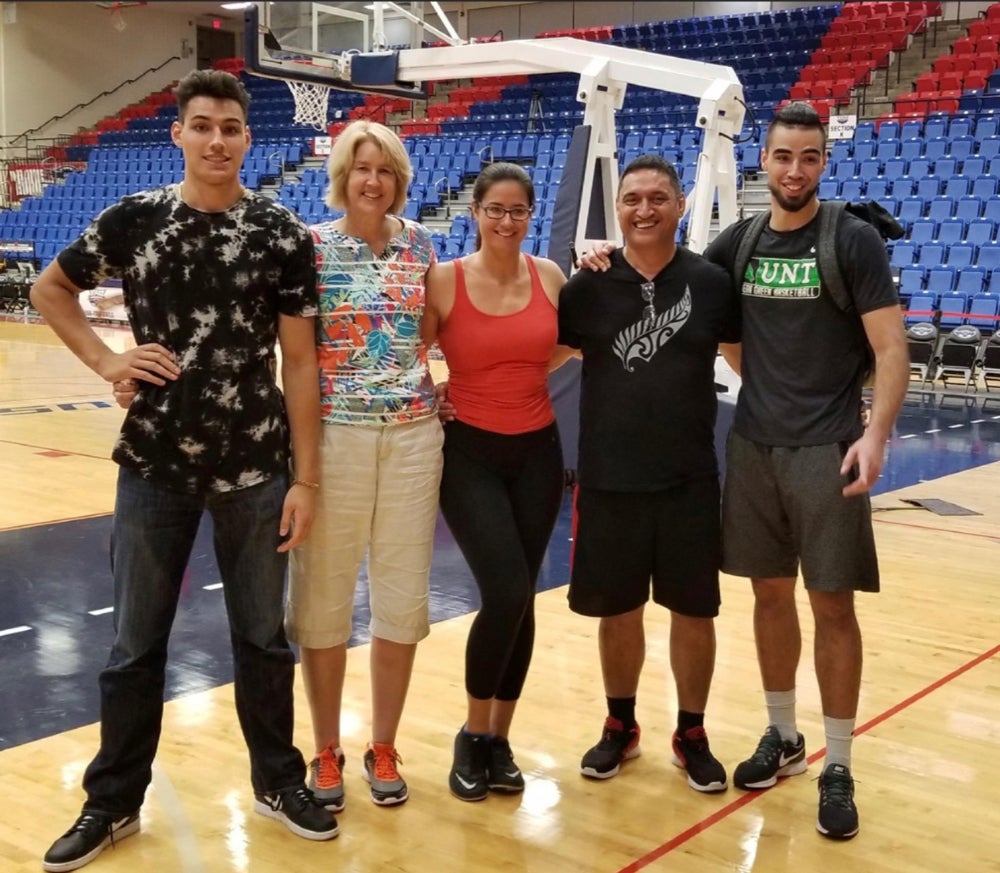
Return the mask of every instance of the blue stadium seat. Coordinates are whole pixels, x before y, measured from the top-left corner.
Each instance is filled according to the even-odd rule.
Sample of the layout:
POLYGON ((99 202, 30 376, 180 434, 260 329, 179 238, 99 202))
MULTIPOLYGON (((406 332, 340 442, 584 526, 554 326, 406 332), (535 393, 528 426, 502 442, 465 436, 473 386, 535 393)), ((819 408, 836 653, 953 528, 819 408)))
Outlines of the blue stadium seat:
POLYGON ((974 195, 967 195, 960 198, 956 205, 955 212, 955 216, 963 219, 968 223, 980 217, 983 209, 983 203, 982 199, 974 195))
POLYGON ((957 172, 958 160, 952 157, 937 158, 933 163, 933 174, 938 177, 946 181, 957 172))
MULTIPOLYGON (((976 264, 983 267, 992 272, 1000 272, 1000 243, 992 243, 987 245, 983 245, 979 247, 976 264)), ((992 287, 992 276, 991 278, 991 289, 992 287)))
POLYGON ((917 179, 916 194, 928 201, 942 193, 942 180, 935 176, 925 176, 917 179))
POLYGON ((960 171, 962 175, 972 179, 985 174, 987 163, 986 159, 977 155, 964 159, 961 163, 960 171))
POLYGON ((865 185, 863 178, 858 177, 848 179, 844 179, 838 194, 838 199, 850 202, 861 199, 865 185))
POLYGON ((969 266, 960 271, 955 290, 971 298, 982 292, 986 284, 987 274, 985 268, 974 266, 969 266))
POLYGON ((939 261, 937 266, 930 267, 927 272, 925 286, 927 291, 939 296, 953 289, 956 281, 956 271, 954 267, 947 266, 939 261))
POLYGON ((995 176, 985 175, 979 175, 972 180, 970 193, 984 200, 996 198, 998 190, 998 181, 995 176))
POLYGON ((883 167, 882 174, 887 181, 892 182, 901 177, 907 175, 907 161, 900 157, 890 159, 886 161, 883 167))
POLYGON ((938 325, 941 329, 950 329, 958 326, 965 322, 968 303, 968 299, 965 295, 953 290, 942 293, 938 302, 940 313, 938 325))
POLYGON ((819 183, 818 190, 818 197, 822 200, 833 200, 837 199, 840 191, 840 182, 836 179, 828 178, 823 180, 819 183))
POLYGON ((945 180, 943 192, 945 196, 949 197, 956 200, 960 197, 971 193, 971 186, 972 180, 965 176, 959 175, 953 175, 945 180))
POLYGON ((923 135, 925 140, 933 138, 942 138, 946 136, 948 128, 948 118, 939 114, 938 116, 930 116, 924 120, 923 135))
POLYGON ((907 175, 917 180, 932 174, 933 160, 922 156, 910 160, 908 166, 907 175))
POLYGON ((923 156, 929 160, 933 161, 946 156, 949 154, 949 142, 945 136, 925 137, 923 156))
POLYGON ((980 292, 972 297, 965 323, 976 326, 984 333, 995 333, 1000 325, 998 318, 1000 314, 1000 294, 985 292, 980 292))
POLYGON ((940 220, 938 226, 937 240, 950 246, 963 241, 966 230, 966 222, 960 218, 953 217, 940 220))
POLYGON ((988 137, 997 135, 1000 131, 1000 116, 992 115, 977 116, 973 134, 974 138, 979 142, 988 137))
POLYGON ((955 206, 955 202, 952 198, 945 195, 937 195, 929 199, 926 212, 927 216, 939 222, 947 218, 952 218, 955 206))
POLYGON ((897 270, 913 265, 915 261, 917 250, 917 244, 911 240, 905 241, 900 239, 893 244, 890 256, 890 266, 897 270))
POLYGON ((915 195, 916 180, 908 175, 890 179, 892 195, 898 199, 915 195))
POLYGON ((974 137, 970 135, 954 137, 950 140, 949 152, 950 155, 960 160, 964 159, 972 155, 976 147, 976 143, 974 137))
POLYGON ((907 309, 904 315, 904 325, 909 326, 916 323, 926 321, 930 321, 936 311, 936 297, 931 294, 921 294, 911 296, 907 309))
POLYGON ((866 198, 878 200, 887 197, 889 189, 889 183, 887 179, 883 178, 873 178, 866 181, 864 192, 866 198))
POLYGON ((917 263, 922 266, 930 270, 943 264, 945 255, 946 247, 938 243, 931 242, 919 246, 918 252, 917 263))
POLYGON ((979 143, 978 154, 988 161, 1000 155, 1000 134, 995 134, 985 137, 979 143))
POLYGON ((908 226, 917 219, 923 217, 925 206, 924 198, 914 195, 910 196, 905 196, 900 202, 900 211, 897 217, 908 226))
POLYGON ((913 160, 921 156, 923 151, 923 137, 918 138, 902 140, 899 154, 899 158, 909 161, 913 160))
POLYGON ((976 256, 976 246, 966 243, 958 242, 948 246, 946 260, 946 264, 960 271, 966 267, 974 263, 976 256))
MULTIPOLYGON (((853 144, 853 149, 850 156, 856 161, 863 161, 871 159, 875 155, 877 144, 875 140, 858 142, 853 144)), ((838 155, 838 159, 841 157, 838 155)))
POLYGON ((982 218, 975 218, 968 222, 966 229, 965 241, 978 247, 991 243, 996 239, 996 223, 990 219, 982 218))
POLYGON ((933 219, 929 217, 922 217, 913 220, 909 227, 908 238, 910 242, 919 247, 931 243, 936 239, 937 233, 937 222, 933 219))

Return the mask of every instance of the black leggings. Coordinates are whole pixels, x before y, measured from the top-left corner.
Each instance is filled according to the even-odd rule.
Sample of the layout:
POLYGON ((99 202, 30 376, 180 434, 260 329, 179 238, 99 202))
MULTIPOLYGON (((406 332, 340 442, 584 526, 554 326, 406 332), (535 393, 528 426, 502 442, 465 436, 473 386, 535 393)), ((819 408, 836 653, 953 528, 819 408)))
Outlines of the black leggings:
POLYGON ((534 638, 534 595, 539 571, 561 506, 564 474, 560 440, 556 423, 537 431, 514 435, 497 434, 453 420, 445 426, 444 468, 440 494, 441 511, 474 576, 481 595, 481 608, 471 628, 466 649, 466 692, 475 699, 515 700, 520 696, 531 658, 534 638))

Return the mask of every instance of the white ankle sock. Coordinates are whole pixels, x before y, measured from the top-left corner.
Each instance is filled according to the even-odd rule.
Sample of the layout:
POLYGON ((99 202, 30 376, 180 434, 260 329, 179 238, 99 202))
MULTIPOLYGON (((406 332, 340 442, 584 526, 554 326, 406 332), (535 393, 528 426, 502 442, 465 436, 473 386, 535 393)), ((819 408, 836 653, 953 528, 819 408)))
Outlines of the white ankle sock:
POLYGON ((855 719, 840 719, 828 717, 824 717, 824 725, 826 744, 826 756, 824 768, 831 764, 838 763, 848 768, 851 766, 851 754, 855 719))
POLYGON ((764 691, 769 723, 777 728, 783 740, 794 743, 797 739, 797 734, 795 706, 796 702, 795 688, 785 691, 764 691))

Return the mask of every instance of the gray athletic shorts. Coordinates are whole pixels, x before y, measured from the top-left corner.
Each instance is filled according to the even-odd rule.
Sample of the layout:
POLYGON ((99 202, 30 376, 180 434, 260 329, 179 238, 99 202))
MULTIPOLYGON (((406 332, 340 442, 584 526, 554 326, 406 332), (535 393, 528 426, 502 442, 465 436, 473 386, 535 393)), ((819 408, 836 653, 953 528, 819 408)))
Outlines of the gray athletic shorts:
POLYGON ((656 603, 683 615, 704 618, 716 617, 720 606, 719 569, 721 557, 718 479, 712 475, 657 492, 616 492, 580 487, 577 491, 574 512, 574 541, 569 601, 572 611, 589 616, 614 616, 635 610, 652 598, 656 603))
POLYGON ((848 443, 801 447, 773 447, 750 442, 731 432, 729 436, 723 502, 723 571, 729 574, 755 578, 796 577, 800 566, 806 589, 818 591, 879 591, 879 573, 873 533, 870 501, 867 494, 846 498, 840 492, 853 479, 839 472, 848 443))

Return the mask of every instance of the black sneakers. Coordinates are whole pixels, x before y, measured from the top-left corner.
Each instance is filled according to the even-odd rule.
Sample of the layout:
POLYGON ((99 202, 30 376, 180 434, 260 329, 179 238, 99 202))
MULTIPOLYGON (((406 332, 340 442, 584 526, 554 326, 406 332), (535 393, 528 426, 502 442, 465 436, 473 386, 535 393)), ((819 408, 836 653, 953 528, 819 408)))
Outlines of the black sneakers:
POLYGON ((734 772, 734 783, 741 789, 748 790, 768 788, 776 784, 778 778, 804 773, 807 768, 804 739, 800 732, 795 743, 783 741, 777 728, 773 725, 769 725, 752 756, 738 765, 734 772))
POLYGON ((302 786, 272 793, 255 795, 254 810, 262 815, 279 820, 293 833, 306 839, 319 841, 332 839, 338 835, 339 829, 334 815, 323 806, 303 784, 302 786))
POLYGON ((449 788, 457 798, 467 801, 482 801, 488 796, 489 789, 488 764, 490 757, 490 739, 487 735, 470 734, 461 729, 454 739, 454 754, 453 765, 449 775, 449 788))
POLYGON ((819 777, 819 807, 817 823, 817 830, 823 835, 832 839, 850 839, 858 833, 859 827, 858 811, 853 799, 854 791, 854 781, 848 768, 840 764, 829 764, 819 777))
POLYGON ((84 866, 93 860, 109 845, 140 830, 139 813, 117 818, 109 814, 84 811, 69 830, 53 844, 43 858, 43 869, 52 873, 61 873, 74 870, 84 866))
POLYGON ((687 771, 689 785, 696 790, 703 792, 721 792, 727 789, 727 779, 724 767, 714 756, 710 750, 707 736, 704 728, 699 726, 688 729, 683 735, 675 732, 672 739, 673 763, 687 771))
POLYGON ((517 793, 523 791, 525 785, 523 775, 514 761, 509 742, 505 737, 493 736, 490 741, 488 763, 488 787, 492 790, 504 793, 517 793))
POLYGON ((640 730, 638 723, 627 731, 618 719, 608 716, 605 722, 604 731, 600 741, 583 755, 580 770, 581 774, 590 778, 603 779, 611 778, 618 773, 621 762, 639 756, 641 752, 639 744, 640 730))

